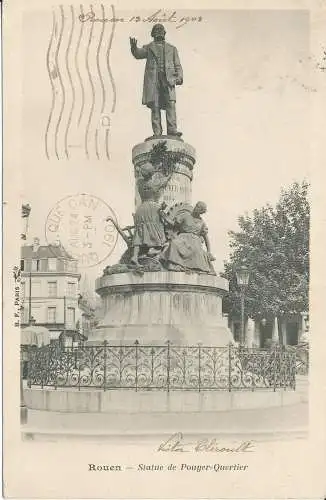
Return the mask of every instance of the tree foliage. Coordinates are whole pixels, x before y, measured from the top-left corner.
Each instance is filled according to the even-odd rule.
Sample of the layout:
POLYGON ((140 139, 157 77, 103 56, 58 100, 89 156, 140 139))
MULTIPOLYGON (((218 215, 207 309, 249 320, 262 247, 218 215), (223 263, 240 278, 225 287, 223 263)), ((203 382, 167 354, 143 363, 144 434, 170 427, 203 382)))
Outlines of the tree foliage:
POLYGON ((255 319, 278 317, 295 314, 308 310, 309 272, 309 226, 310 212, 308 198, 308 186, 306 182, 299 183, 295 182, 289 189, 282 191, 280 198, 275 207, 269 205, 253 211, 252 215, 245 214, 238 219, 240 231, 229 232, 231 252, 230 260, 224 264, 224 273, 221 275, 229 280, 230 291, 224 302, 224 309, 232 315, 239 314, 240 300, 240 291, 236 281, 235 270, 244 264, 250 269, 250 280, 246 293, 246 314, 255 319))
POLYGON ((182 160, 184 156, 184 152, 180 150, 178 151, 169 151, 167 145, 167 141, 160 141, 153 145, 149 156, 149 160, 152 165, 157 166, 161 165, 161 169, 164 175, 169 175, 175 171, 176 164, 182 160))

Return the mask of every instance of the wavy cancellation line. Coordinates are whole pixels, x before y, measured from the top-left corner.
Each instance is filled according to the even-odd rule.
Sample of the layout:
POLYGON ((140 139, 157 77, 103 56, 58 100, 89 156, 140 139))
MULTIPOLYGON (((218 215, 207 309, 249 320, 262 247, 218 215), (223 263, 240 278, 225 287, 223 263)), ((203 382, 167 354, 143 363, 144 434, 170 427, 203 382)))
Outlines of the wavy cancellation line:
POLYGON ((61 22, 61 26, 60 31, 59 38, 55 54, 55 67, 57 71, 57 75, 59 79, 60 85, 62 91, 62 95, 60 111, 58 119, 56 124, 55 131, 55 152, 57 159, 59 159, 58 150, 58 135, 66 101, 66 91, 64 86, 58 61, 58 56, 62 41, 63 32, 65 24, 65 18, 63 8, 64 7, 60 6, 61 22))
POLYGON ((71 47, 72 41, 73 31, 74 33, 75 18, 74 9, 71 4, 71 17, 72 27, 70 32, 69 39, 65 55, 65 60, 67 72, 70 84, 72 95, 72 99, 71 106, 67 123, 67 126, 65 132, 65 153, 67 158, 69 158, 68 143, 68 136, 72 118, 72 115, 74 110, 76 93, 75 92, 75 87, 71 72, 69 65, 69 52, 71 47))
POLYGON ((45 150, 47 158, 49 159, 48 142, 48 134, 49 130, 55 105, 55 89, 51 74, 50 61, 50 51, 51 51, 54 38, 56 29, 55 13, 53 11, 53 18, 52 31, 48 48, 47 52, 46 61, 47 69, 52 91, 51 102, 51 106, 47 123, 46 127, 45 138, 45 150))
POLYGON ((109 6, 112 12, 108 12, 109 7, 102 4, 96 6, 83 4, 78 6, 68 5, 59 5, 53 9, 51 22, 49 24, 49 39, 46 51, 46 68, 50 85, 49 109, 48 116, 45 126, 45 154, 48 159, 70 160, 77 151, 82 153, 88 159, 110 159, 109 145, 110 125, 111 121, 110 116, 116 109, 116 87, 110 61, 111 52, 116 26, 116 22, 92 22, 92 16, 97 19, 106 19, 110 16, 115 17, 115 10, 113 5, 109 6))
MULTIPOLYGON (((115 111, 116 101, 116 88, 111 68, 110 63, 110 56, 112 45, 115 29, 117 24, 113 22, 112 24, 112 28, 108 47, 106 56, 107 58, 107 67, 109 74, 111 82, 113 94, 112 113, 115 111)), ((113 5, 111 5, 112 14, 112 18, 115 18, 115 9, 113 5)))
MULTIPOLYGON (((106 94, 105 87, 100 65, 100 53, 102 45, 105 27, 106 23, 102 23, 102 29, 101 31, 99 43, 97 49, 96 57, 97 69, 101 85, 102 93, 102 100, 101 113, 105 112, 104 111, 106 98, 106 94)), ((102 18, 105 18, 105 12, 103 4, 101 6, 101 10, 102 18)), ((114 25, 111 33, 114 33, 113 28, 114 30, 114 25)))
MULTIPOLYGON (((75 64, 78 77, 80 85, 81 93, 81 105, 78 120, 78 125, 79 125, 82 117, 85 103, 85 91, 83 83, 83 80, 81 76, 79 65, 79 57, 78 59, 79 50, 82 38, 83 37, 84 23, 80 23, 80 31, 75 54, 75 64)), ((80 14, 83 15, 84 13, 82 5, 80 7, 80 14)))

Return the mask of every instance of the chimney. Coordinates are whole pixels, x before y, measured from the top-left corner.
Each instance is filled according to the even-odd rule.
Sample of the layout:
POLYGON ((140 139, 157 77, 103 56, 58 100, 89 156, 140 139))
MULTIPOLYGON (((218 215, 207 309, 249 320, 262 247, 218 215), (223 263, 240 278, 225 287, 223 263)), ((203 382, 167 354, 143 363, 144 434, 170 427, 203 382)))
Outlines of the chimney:
POLYGON ((33 252, 37 252, 39 248, 40 244, 40 242, 39 238, 35 237, 33 240, 33 252))

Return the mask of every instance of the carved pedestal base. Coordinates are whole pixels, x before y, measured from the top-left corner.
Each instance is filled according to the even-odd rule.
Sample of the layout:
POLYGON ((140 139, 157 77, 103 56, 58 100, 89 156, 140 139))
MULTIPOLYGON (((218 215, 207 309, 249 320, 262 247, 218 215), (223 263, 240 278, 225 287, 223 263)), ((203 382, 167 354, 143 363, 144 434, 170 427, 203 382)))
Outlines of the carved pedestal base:
POLYGON ((124 273, 100 277, 96 283, 96 291, 102 297, 104 309, 104 316, 95 333, 89 340, 93 343, 106 340, 110 343, 132 343, 137 340, 143 344, 164 344, 167 340, 180 345, 190 345, 200 343, 207 345, 224 346, 233 340, 232 335, 222 317, 222 297, 227 289, 227 282, 223 279, 212 275, 178 272, 159 271, 146 273, 142 276, 138 276, 132 273, 124 273))

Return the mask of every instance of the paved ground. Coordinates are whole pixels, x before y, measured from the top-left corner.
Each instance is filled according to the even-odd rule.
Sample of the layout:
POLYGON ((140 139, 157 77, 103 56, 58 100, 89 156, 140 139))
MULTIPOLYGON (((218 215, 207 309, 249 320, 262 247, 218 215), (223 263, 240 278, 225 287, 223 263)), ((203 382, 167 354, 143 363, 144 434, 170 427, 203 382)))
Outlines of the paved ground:
POLYGON ((227 439, 231 437, 261 440, 293 439, 307 437, 309 412, 308 403, 308 381, 306 377, 298 378, 297 391, 300 395, 301 402, 289 405, 257 409, 245 409, 214 412, 170 413, 155 412, 155 407, 152 413, 122 413, 118 414, 100 413, 68 413, 28 410, 28 419, 26 424, 22 426, 23 436, 29 439, 45 440, 70 439, 82 439, 106 441, 108 439, 117 443, 127 440, 131 443, 140 439, 145 440, 168 436, 176 432, 183 432, 186 436, 203 435, 218 435, 219 439, 227 439))
POLYGON ((140 437, 148 439, 152 436, 167 436, 176 432, 182 432, 188 436, 199 435, 218 434, 219 438, 223 437, 227 438, 244 436, 248 439, 268 440, 306 437, 308 426, 308 403, 300 403, 295 405, 273 408, 254 410, 238 410, 223 412, 180 414, 130 414, 124 415, 94 414, 65 414, 57 412, 45 412, 29 410, 28 415, 28 423, 22 427, 25 437, 33 439, 48 439, 55 437, 65 439, 74 437, 87 439, 134 440, 140 437))

